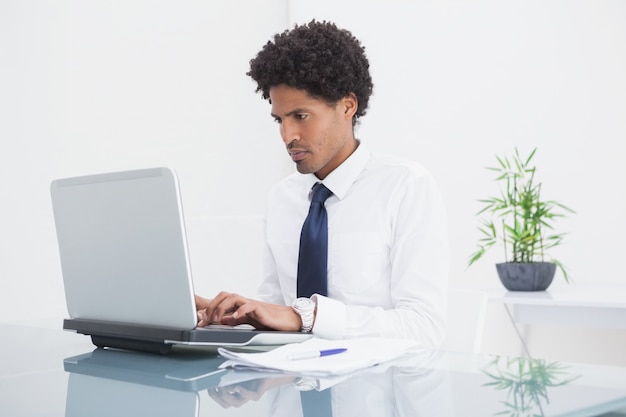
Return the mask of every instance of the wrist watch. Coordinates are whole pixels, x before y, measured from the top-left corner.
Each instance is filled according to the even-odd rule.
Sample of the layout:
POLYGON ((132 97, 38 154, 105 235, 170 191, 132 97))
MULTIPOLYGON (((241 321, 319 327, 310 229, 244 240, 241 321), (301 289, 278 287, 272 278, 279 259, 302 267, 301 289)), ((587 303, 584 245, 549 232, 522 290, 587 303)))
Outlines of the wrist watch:
POLYGON ((310 333, 312 330, 314 319, 314 314, 316 306, 315 302, 309 298, 304 297, 300 297, 295 299, 291 307, 300 315, 302 323, 301 332, 310 333))
POLYGON ((315 379, 311 377, 305 377, 298 377, 294 383, 296 390, 303 391, 320 390, 320 385, 319 380, 315 379))

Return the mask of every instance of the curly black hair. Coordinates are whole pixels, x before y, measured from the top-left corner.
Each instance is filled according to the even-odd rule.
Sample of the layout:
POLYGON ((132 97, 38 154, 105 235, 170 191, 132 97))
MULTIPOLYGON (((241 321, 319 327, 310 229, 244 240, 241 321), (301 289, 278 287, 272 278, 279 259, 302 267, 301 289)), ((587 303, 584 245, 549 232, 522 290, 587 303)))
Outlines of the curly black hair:
POLYGON ((373 89, 373 85, 369 70, 369 64, 364 48, 358 39, 345 29, 339 29, 334 23, 313 21, 304 25, 297 25, 292 29, 275 35, 250 62, 250 71, 246 73, 257 82, 256 92, 262 92, 263 99, 269 99, 269 91, 272 87, 282 84, 306 91, 311 95, 332 104, 352 93, 358 98, 358 108, 353 120, 353 126, 359 118, 365 115, 373 89))

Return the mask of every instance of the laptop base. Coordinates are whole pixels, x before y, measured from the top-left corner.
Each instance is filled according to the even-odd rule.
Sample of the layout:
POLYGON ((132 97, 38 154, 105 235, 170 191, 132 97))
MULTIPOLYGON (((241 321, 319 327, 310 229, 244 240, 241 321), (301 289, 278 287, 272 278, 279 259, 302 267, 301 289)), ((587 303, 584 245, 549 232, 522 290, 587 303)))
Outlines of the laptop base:
POLYGON ((278 345, 301 342, 312 337, 310 333, 293 332, 267 331, 244 329, 197 329, 185 330, 143 325, 84 319, 64 319, 63 329, 90 336, 94 345, 98 347, 108 347, 122 349, 164 354, 169 353, 173 346, 210 347, 226 346, 231 347, 266 346, 278 345))
POLYGON ((96 335, 91 335, 92 342, 96 347, 101 348, 107 347, 111 348, 152 353, 157 353, 163 355, 169 354, 172 349, 173 345, 171 344, 132 339, 124 339, 120 338, 96 335))

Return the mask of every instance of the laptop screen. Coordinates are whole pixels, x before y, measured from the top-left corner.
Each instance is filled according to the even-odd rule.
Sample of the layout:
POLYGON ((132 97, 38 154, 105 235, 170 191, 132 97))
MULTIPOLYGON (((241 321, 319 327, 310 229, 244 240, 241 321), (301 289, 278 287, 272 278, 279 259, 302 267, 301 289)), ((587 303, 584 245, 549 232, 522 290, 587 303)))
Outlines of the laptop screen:
POLYGON ((192 280, 179 187, 175 173, 167 168, 147 169, 85 176, 55 180, 50 187, 68 312, 71 318, 90 319, 184 329, 195 328, 196 316, 192 280))

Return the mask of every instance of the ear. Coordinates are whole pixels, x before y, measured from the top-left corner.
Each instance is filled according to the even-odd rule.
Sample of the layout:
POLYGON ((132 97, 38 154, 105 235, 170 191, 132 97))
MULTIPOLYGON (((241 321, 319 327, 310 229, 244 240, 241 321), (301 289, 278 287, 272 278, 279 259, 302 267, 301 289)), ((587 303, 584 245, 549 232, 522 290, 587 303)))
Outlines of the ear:
POLYGON ((340 104, 344 114, 347 118, 351 120, 358 109, 358 99, 354 93, 350 93, 349 95, 341 99, 340 104))

